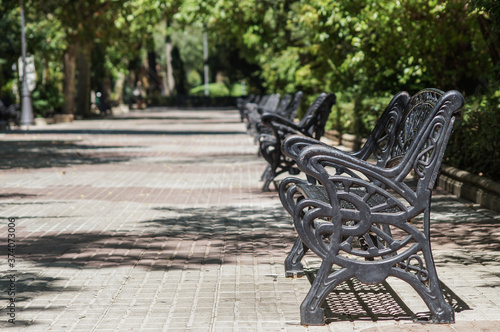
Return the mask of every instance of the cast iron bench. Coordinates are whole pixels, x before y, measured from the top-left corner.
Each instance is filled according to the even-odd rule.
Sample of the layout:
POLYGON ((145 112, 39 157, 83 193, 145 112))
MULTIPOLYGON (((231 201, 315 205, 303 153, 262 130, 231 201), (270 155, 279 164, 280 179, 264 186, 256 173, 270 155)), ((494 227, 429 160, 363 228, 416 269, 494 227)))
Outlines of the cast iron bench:
POLYGON ((293 96, 286 94, 280 101, 278 107, 274 110, 262 108, 257 109, 258 112, 253 115, 252 121, 253 131, 251 134, 255 136, 257 142, 261 134, 272 134, 271 129, 266 126, 262 123, 262 115, 266 113, 275 113, 282 117, 287 119, 293 122, 296 117, 303 97, 303 91, 298 91, 293 96))
POLYGON ((240 97, 236 99, 236 105, 240 114, 241 122, 244 122, 245 117, 244 114, 245 108, 247 104, 252 103, 257 103, 260 99, 260 97, 256 95, 251 94, 245 97, 240 97))
POLYGON ((306 112, 303 118, 297 123, 290 119, 275 113, 264 113, 262 116, 262 124, 270 129, 272 133, 264 133, 259 136, 259 153, 269 163, 261 177, 264 182, 263 191, 268 191, 270 183, 274 180, 275 177, 285 172, 292 174, 298 174, 298 168, 295 167, 295 161, 285 156, 281 152, 281 144, 286 137, 297 134, 318 139, 324 134, 324 129, 333 105, 336 99, 334 94, 321 93, 316 99, 306 112))
POLYGON ((247 121, 247 129, 250 133, 252 124, 252 114, 258 112, 259 109, 274 109, 278 106, 280 99, 280 94, 271 94, 269 95, 265 95, 260 98, 257 102, 252 102, 246 103, 243 109, 243 119, 247 121))
POLYGON ((430 246, 430 210, 432 190, 439 172, 441 161, 456 118, 464 102, 462 95, 456 91, 443 92, 435 89, 426 89, 410 97, 405 91, 393 98, 365 145, 358 153, 347 153, 313 140, 295 136, 284 140, 282 151, 289 158, 295 160, 299 169, 306 173, 309 181, 292 178, 285 179, 280 185, 279 192, 283 205, 293 218, 294 225, 299 237, 285 262, 287 276, 304 275, 301 260, 308 248, 323 260, 312 286, 301 306, 301 323, 307 325, 324 325, 322 304, 328 294, 341 283, 354 277, 366 284, 380 284, 389 276, 400 278, 410 284, 422 298, 431 312, 431 323, 454 323, 454 309, 445 301, 438 278, 430 246), (371 156, 375 158, 375 164, 366 161, 371 156), (407 182, 412 173, 413 177, 412 183, 407 182))

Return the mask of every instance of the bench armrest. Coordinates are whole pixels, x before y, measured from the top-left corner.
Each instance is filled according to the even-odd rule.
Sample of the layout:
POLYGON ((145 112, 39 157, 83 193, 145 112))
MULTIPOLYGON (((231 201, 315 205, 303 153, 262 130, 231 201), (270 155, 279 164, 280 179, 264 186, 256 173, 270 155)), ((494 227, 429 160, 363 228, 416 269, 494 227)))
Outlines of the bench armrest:
POLYGON ((349 181, 355 181, 360 185, 365 187, 390 188, 403 198, 413 205, 416 201, 416 193, 402 182, 411 169, 411 165, 407 165, 403 161, 399 164, 390 168, 386 168, 371 164, 352 155, 331 147, 322 145, 311 145, 303 149, 298 156, 297 161, 297 165, 301 171, 318 180, 325 188, 329 193, 335 195, 336 189, 335 185, 332 181, 333 177, 336 182, 349 181), (330 174, 326 167, 332 167, 336 169, 336 174, 330 174), (359 177, 359 172, 364 178, 359 177))
POLYGON ((262 116, 262 123, 272 129, 274 128, 275 129, 282 130, 284 129, 290 132, 291 132, 295 131, 300 133, 301 132, 301 128, 296 124, 292 121, 278 114, 266 112, 262 116))
POLYGON ((339 151, 342 153, 350 155, 359 159, 365 159, 371 155, 367 151, 371 150, 371 146, 364 146, 361 150, 354 152, 348 152, 340 150, 335 147, 322 142, 313 138, 302 136, 297 135, 293 135, 286 138, 283 143, 282 148, 283 154, 292 159, 297 160, 299 153, 305 148, 312 145, 320 145, 333 150, 339 151))

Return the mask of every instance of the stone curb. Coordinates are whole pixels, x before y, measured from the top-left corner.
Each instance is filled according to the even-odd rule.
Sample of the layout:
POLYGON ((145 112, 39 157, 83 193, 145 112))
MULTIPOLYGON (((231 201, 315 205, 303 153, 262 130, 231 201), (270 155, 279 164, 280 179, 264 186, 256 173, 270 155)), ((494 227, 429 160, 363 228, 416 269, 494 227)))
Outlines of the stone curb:
POLYGON ((478 176, 462 170, 460 170, 450 166, 442 165, 441 169, 441 173, 438 180, 438 185, 447 191, 457 196, 471 201, 485 208, 500 212, 500 184, 489 179, 478 176))

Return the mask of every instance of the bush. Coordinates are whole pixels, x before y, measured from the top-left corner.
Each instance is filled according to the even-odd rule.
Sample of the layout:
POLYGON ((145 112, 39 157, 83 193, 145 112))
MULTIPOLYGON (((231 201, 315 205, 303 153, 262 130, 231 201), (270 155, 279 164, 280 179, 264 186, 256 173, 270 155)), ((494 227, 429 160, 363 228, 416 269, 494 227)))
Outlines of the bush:
POLYGON ((55 113, 59 113, 62 109, 64 101, 63 95, 57 86, 50 80, 46 85, 38 84, 34 91, 32 93, 32 103, 35 116, 42 117, 47 117, 52 115, 55 113))
POLYGON ((200 85, 203 83, 201 75, 195 70, 191 70, 187 76, 188 85, 190 86, 194 86, 195 87, 200 85))
POLYGON ((337 102, 332 108, 326 127, 328 129, 334 129, 342 133, 347 133, 363 137, 367 137, 372 131, 379 118, 390 101, 390 97, 376 97, 363 99, 359 101, 359 110, 355 111, 355 102, 353 96, 338 95, 337 102), (356 119, 356 114, 359 114, 359 119, 356 119))
MULTIPOLYGON (((224 84, 220 83, 210 83, 209 86, 209 95, 212 97, 216 97, 229 96, 230 94, 229 90, 228 89, 224 84)), ((189 92, 190 95, 199 96, 204 96, 205 86, 201 85, 191 89, 189 92)))
POLYGON ((448 147, 446 153, 444 162, 457 168, 462 169, 477 175, 483 175, 500 182, 500 90, 485 96, 469 98, 463 109, 462 117, 456 125, 448 147))

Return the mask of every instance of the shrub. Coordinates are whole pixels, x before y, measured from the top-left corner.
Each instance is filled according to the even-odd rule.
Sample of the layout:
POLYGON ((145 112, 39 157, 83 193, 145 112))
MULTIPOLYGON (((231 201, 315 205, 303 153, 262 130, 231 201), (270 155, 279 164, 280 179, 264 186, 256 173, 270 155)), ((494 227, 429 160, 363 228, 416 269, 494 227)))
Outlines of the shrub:
MULTIPOLYGON (((228 89, 224 84, 220 83, 210 83, 209 86, 209 95, 213 97, 227 96, 231 95, 228 89)), ((190 90, 189 94, 191 95, 198 96, 204 96, 205 87, 204 85, 200 85, 190 90)))
POLYGON ((38 84, 35 89, 32 93, 32 103, 35 116, 47 117, 55 113, 59 113, 61 111, 64 101, 63 96, 58 86, 56 86, 53 81, 49 81, 46 85, 38 84))
POLYGON ((500 181, 500 89, 485 96, 469 98, 463 109, 462 117, 457 124, 451 137, 449 146, 446 153, 444 162, 450 165, 470 172, 474 174, 486 176, 496 181, 500 181))

